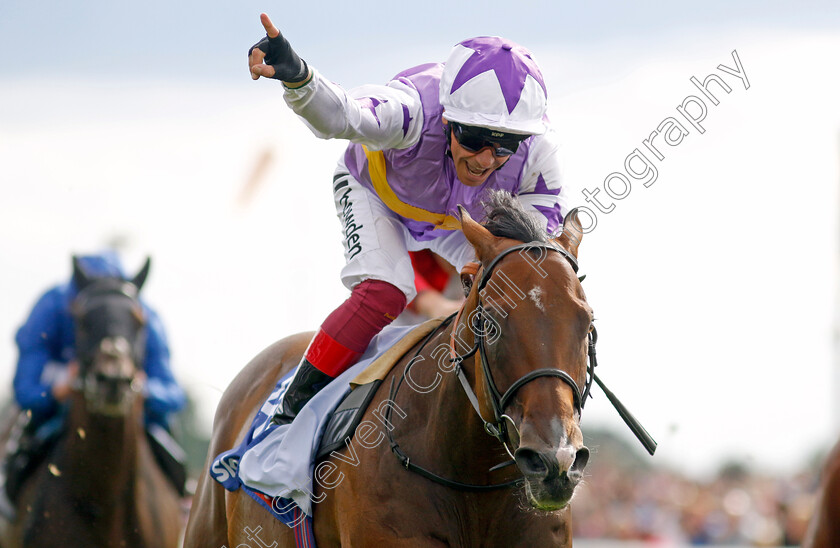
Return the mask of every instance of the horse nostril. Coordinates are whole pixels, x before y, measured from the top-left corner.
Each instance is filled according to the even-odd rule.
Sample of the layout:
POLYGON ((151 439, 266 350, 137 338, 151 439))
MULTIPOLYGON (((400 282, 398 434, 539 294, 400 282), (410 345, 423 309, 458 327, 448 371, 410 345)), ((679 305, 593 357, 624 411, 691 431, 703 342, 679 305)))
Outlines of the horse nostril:
POLYGON ((575 459, 570 469, 570 472, 582 473, 587 464, 590 455, 590 451, 587 447, 583 446, 578 450, 576 454, 575 459))
POLYGON ((539 453, 530 449, 520 447, 515 452, 514 457, 518 467, 527 476, 533 476, 544 477, 548 475, 548 468, 539 453))
POLYGON ((547 452, 541 452, 534 450, 520 447, 514 454, 515 459, 520 470, 527 476, 535 477, 546 480, 558 477, 561 471, 559 463, 554 454, 547 452))

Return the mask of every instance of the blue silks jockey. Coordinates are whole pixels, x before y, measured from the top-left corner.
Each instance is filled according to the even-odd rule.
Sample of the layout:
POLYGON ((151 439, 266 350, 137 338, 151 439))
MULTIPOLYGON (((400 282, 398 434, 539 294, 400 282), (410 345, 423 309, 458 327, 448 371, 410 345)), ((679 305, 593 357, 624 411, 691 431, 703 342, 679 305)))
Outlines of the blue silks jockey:
MULTIPOLYGON (((75 351, 75 332, 71 306, 79 291, 72 277, 69 281, 50 288, 39 298, 15 337, 19 355, 13 386, 14 397, 19 407, 29 415, 29 420, 12 445, 17 447, 4 462, 5 488, 0 491, 0 506, 8 508, 7 504, 15 500, 22 483, 51 443, 63 429, 67 400, 78 372, 75 351)), ((147 378, 144 387, 144 416, 153 451, 158 460, 179 491, 183 492, 185 475, 183 452, 169 435, 171 415, 181 409, 186 403, 185 393, 177 383, 171 371, 169 346, 163 325, 157 313, 140 299, 145 318, 146 338, 143 369, 147 378)), ((106 251, 101 253, 77 257, 79 266, 89 278, 114 277, 128 279, 116 252, 106 251)))

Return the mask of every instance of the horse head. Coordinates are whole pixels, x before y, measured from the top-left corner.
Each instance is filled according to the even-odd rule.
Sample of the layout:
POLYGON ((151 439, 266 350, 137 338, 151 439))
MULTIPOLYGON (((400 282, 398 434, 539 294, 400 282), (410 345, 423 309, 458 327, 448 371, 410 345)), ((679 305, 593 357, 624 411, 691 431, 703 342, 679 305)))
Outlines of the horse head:
POLYGON ((579 425, 581 409, 588 390, 587 360, 593 316, 576 273, 576 259, 582 231, 575 211, 566 216, 561 237, 551 240, 545 233, 511 197, 493 196, 487 224, 481 226, 462 210, 462 230, 475 249, 481 266, 467 300, 477 317, 468 318, 476 340, 476 387, 482 417, 495 417, 495 423, 486 420, 485 428, 505 445, 525 479, 527 499, 534 508, 550 511, 566 507, 582 477, 589 457, 579 425))
POLYGON ((78 260, 74 256, 73 265, 73 278, 79 292, 71 305, 75 324, 76 353, 80 368, 81 389, 89 411, 94 414, 112 417, 124 417, 129 413, 142 389, 142 366, 144 358, 146 334, 145 327, 145 314, 138 298, 138 294, 148 274, 150 263, 149 258, 134 279, 128 280, 117 277, 90 277, 85 273, 78 260))

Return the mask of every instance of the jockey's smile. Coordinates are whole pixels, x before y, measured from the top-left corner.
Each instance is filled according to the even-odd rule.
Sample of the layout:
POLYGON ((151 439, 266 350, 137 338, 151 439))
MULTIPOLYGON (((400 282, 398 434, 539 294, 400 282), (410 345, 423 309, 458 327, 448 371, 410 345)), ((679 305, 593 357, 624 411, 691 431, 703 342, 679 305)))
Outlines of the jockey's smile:
POLYGON ((453 136, 450 147, 458 179, 464 184, 471 187, 478 186, 484 183, 493 172, 503 166, 508 160, 510 156, 500 157, 496 156, 490 146, 486 147, 477 152, 471 152, 461 146, 457 139, 453 136))
POLYGON ((517 149, 519 144, 527 136, 499 142, 488 140, 478 135, 489 131, 482 128, 473 128, 444 120, 444 124, 451 124, 452 128, 450 132, 450 148, 458 179, 467 186, 475 187, 483 184, 494 171, 502 167, 517 149))

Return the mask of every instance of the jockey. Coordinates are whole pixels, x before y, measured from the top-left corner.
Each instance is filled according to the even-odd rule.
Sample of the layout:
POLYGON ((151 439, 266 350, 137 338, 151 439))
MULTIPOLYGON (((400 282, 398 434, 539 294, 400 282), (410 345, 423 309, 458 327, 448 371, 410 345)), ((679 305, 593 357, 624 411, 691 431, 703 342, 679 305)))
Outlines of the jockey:
MULTIPOLYGON (((30 418, 18 441, 16 453, 9 455, 6 465, 6 492, 13 501, 16 490, 48 440, 62 429, 65 403, 73 388, 79 370, 75 354, 75 332, 71 306, 78 292, 75 282, 71 281, 51 288, 39 298, 26 321, 19 329, 15 339, 20 352, 13 382, 14 396, 18 405, 30 418)), ((156 312, 141 300, 146 322, 146 341, 144 369, 147 378, 144 384, 145 420, 151 441, 165 444, 173 441, 168 436, 170 416, 183 407, 186 401, 185 394, 174 378, 170 368, 170 353, 163 326, 156 312)), ((100 254, 78 257, 80 267, 90 277, 116 277, 127 279, 117 254, 109 251, 100 254)), ((159 448, 153 444, 153 450, 158 458, 162 458, 159 448)))
POLYGON ((445 317, 457 311, 464 302, 463 291, 458 274, 452 266, 441 257, 427 249, 417 251, 410 251, 409 254, 414 272, 416 296, 393 325, 407 325, 420 323, 432 318, 445 317))
POLYGON ((350 297, 326 318, 306 351, 293 380, 273 419, 278 424, 290 423, 305 403, 321 388, 355 362, 376 334, 397 317, 416 294, 410 251, 431 249, 459 270, 475 258, 473 249, 460 230, 456 206, 461 205, 475 218, 484 219, 482 200, 492 190, 505 190, 516 196, 541 222, 549 234, 560 226, 569 206, 561 182, 557 139, 546 118, 547 93, 541 71, 527 48, 500 37, 477 37, 456 44, 445 64, 431 63, 404 70, 385 85, 368 85, 346 91, 307 65, 294 51, 265 13, 260 16, 267 35, 248 51, 251 78, 267 77, 283 81, 285 101, 318 138, 350 140, 333 177, 334 201, 342 227, 346 264, 341 273, 343 284, 352 291, 350 297))

